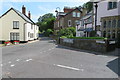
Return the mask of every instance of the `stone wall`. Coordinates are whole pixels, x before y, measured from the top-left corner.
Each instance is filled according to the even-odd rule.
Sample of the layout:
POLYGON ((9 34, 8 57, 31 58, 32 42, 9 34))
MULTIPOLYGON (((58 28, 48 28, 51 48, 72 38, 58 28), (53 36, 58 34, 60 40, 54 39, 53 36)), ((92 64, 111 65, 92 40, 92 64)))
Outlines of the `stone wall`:
POLYGON ((115 41, 107 40, 101 40, 87 39, 66 39, 66 40, 61 38, 60 39, 59 38, 57 42, 62 45, 65 46, 76 48, 81 49, 93 51, 105 53, 105 52, 109 52, 115 50, 115 41))

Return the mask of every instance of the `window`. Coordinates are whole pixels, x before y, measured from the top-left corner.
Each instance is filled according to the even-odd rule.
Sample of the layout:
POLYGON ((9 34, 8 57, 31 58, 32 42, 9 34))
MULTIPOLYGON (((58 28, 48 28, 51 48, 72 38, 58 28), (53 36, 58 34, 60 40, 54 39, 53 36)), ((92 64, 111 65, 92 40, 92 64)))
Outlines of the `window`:
POLYGON ((117 8, 117 2, 113 2, 113 8, 117 8))
POLYGON ((73 12, 73 17, 76 17, 76 12, 73 12))
POLYGON ((33 38, 33 33, 31 33, 30 36, 30 38, 33 38))
POLYGON ((117 8, 117 2, 108 2, 108 9, 112 9, 117 8))
POLYGON ((80 13, 77 13, 77 17, 80 17, 80 13))
POLYGON ((103 37, 106 37, 106 31, 103 31, 103 37))
POLYGON ((10 33, 10 40, 19 40, 19 33, 10 33))
POLYGON ((117 28, 118 27, 120 27, 120 20, 118 20, 117 28))
POLYGON ((112 37, 114 40, 115 36, 115 31, 113 31, 112 37))
POLYGON ((106 28, 106 21, 103 22, 103 27, 106 28))
POLYGON ((71 24, 71 20, 68 20, 68 25, 70 28, 71 24))
POLYGON ((30 37, 30 32, 28 32, 28 37, 30 37))
POLYGON ((84 20, 81 21, 81 26, 84 26, 84 20))
POLYGON ((19 21, 13 21, 13 29, 19 29, 19 21))
POLYGON ((108 31, 108 36, 106 37, 110 38, 111 33, 112 32, 108 31))
POLYGON ((109 20, 108 23, 108 27, 111 27, 111 20, 109 20))
POLYGON ((116 27, 116 20, 113 20, 112 23, 112 27, 116 27))
POLYGON ((77 19, 75 22, 75 25, 79 25, 80 23, 77 19))

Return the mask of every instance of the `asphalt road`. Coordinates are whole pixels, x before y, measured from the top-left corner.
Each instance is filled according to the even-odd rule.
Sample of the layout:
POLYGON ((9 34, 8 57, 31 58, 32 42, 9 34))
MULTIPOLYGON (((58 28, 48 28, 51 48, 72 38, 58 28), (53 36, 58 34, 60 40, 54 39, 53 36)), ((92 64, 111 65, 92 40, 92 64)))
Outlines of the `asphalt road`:
POLYGON ((98 55, 93 54, 96 52, 90 52, 82 50, 78 50, 62 46, 58 45, 55 44, 54 41, 48 38, 42 38, 42 40, 32 43, 24 44, 20 45, 3 47, 2 50, 2 65, 1 63, 2 69, 2 77, 5 78, 46 78, 117 78, 118 76, 118 58, 114 56, 98 55))

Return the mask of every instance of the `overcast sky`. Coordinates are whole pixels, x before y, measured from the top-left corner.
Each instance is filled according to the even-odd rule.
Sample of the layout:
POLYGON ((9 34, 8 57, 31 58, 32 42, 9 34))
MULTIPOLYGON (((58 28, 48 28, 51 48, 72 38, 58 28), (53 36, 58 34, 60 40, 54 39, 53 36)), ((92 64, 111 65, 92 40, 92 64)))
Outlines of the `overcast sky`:
POLYGON ((34 22, 38 22, 37 21, 39 17, 40 16, 41 16, 47 13, 53 13, 55 16, 55 13, 56 7, 60 7, 61 11, 63 11, 64 6, 72 7, 76 7, 82 5, 89 0, 83 0, 85 1, 81 0, 80 1, 74 0, 76 2, 71 1, 73 0, 67 1, 65 3, 65 0, 61 1, 63 0, 56 2, 57 0, 55 1, 51 0, 47 1, 49 0, 44 1, 46 0, 41 1, 39 0, 37 1, 35 0, 35 2, 25 1, 24 2, 21 0, 19 0, 21 2, 15 2, 18 1, 18 0, 12 0, 11 2, 6 0, 6 2, 0 2, 0 16, 12 7, 20 11, 21 11, 22 6, 24 5, 26 8, 26 12, 27 10, 26 14, 27 14, 29 10, 31 13, 32 19, 34 22))

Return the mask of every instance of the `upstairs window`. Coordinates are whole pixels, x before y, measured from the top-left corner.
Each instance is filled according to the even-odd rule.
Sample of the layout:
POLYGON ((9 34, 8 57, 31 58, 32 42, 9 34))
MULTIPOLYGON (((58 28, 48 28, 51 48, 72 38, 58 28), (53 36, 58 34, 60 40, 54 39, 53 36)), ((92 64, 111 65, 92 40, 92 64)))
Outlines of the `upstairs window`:
POLYGON ((108 2, 108 9, 112 9, 117 8, 117 2, 108 2))
POLYGON ((13 21, 13 29, 19 29, 19 21, 13 21))
POLYGON ((77 13, 77 17, 80 17, 80 13, 77 13))
POLYGON ((76 12, 73 12, 73 17, 76 17, 76 12))
POLYGON ((68 20, 68 25, 70 28, 71 24, 71 20, 68 20))

